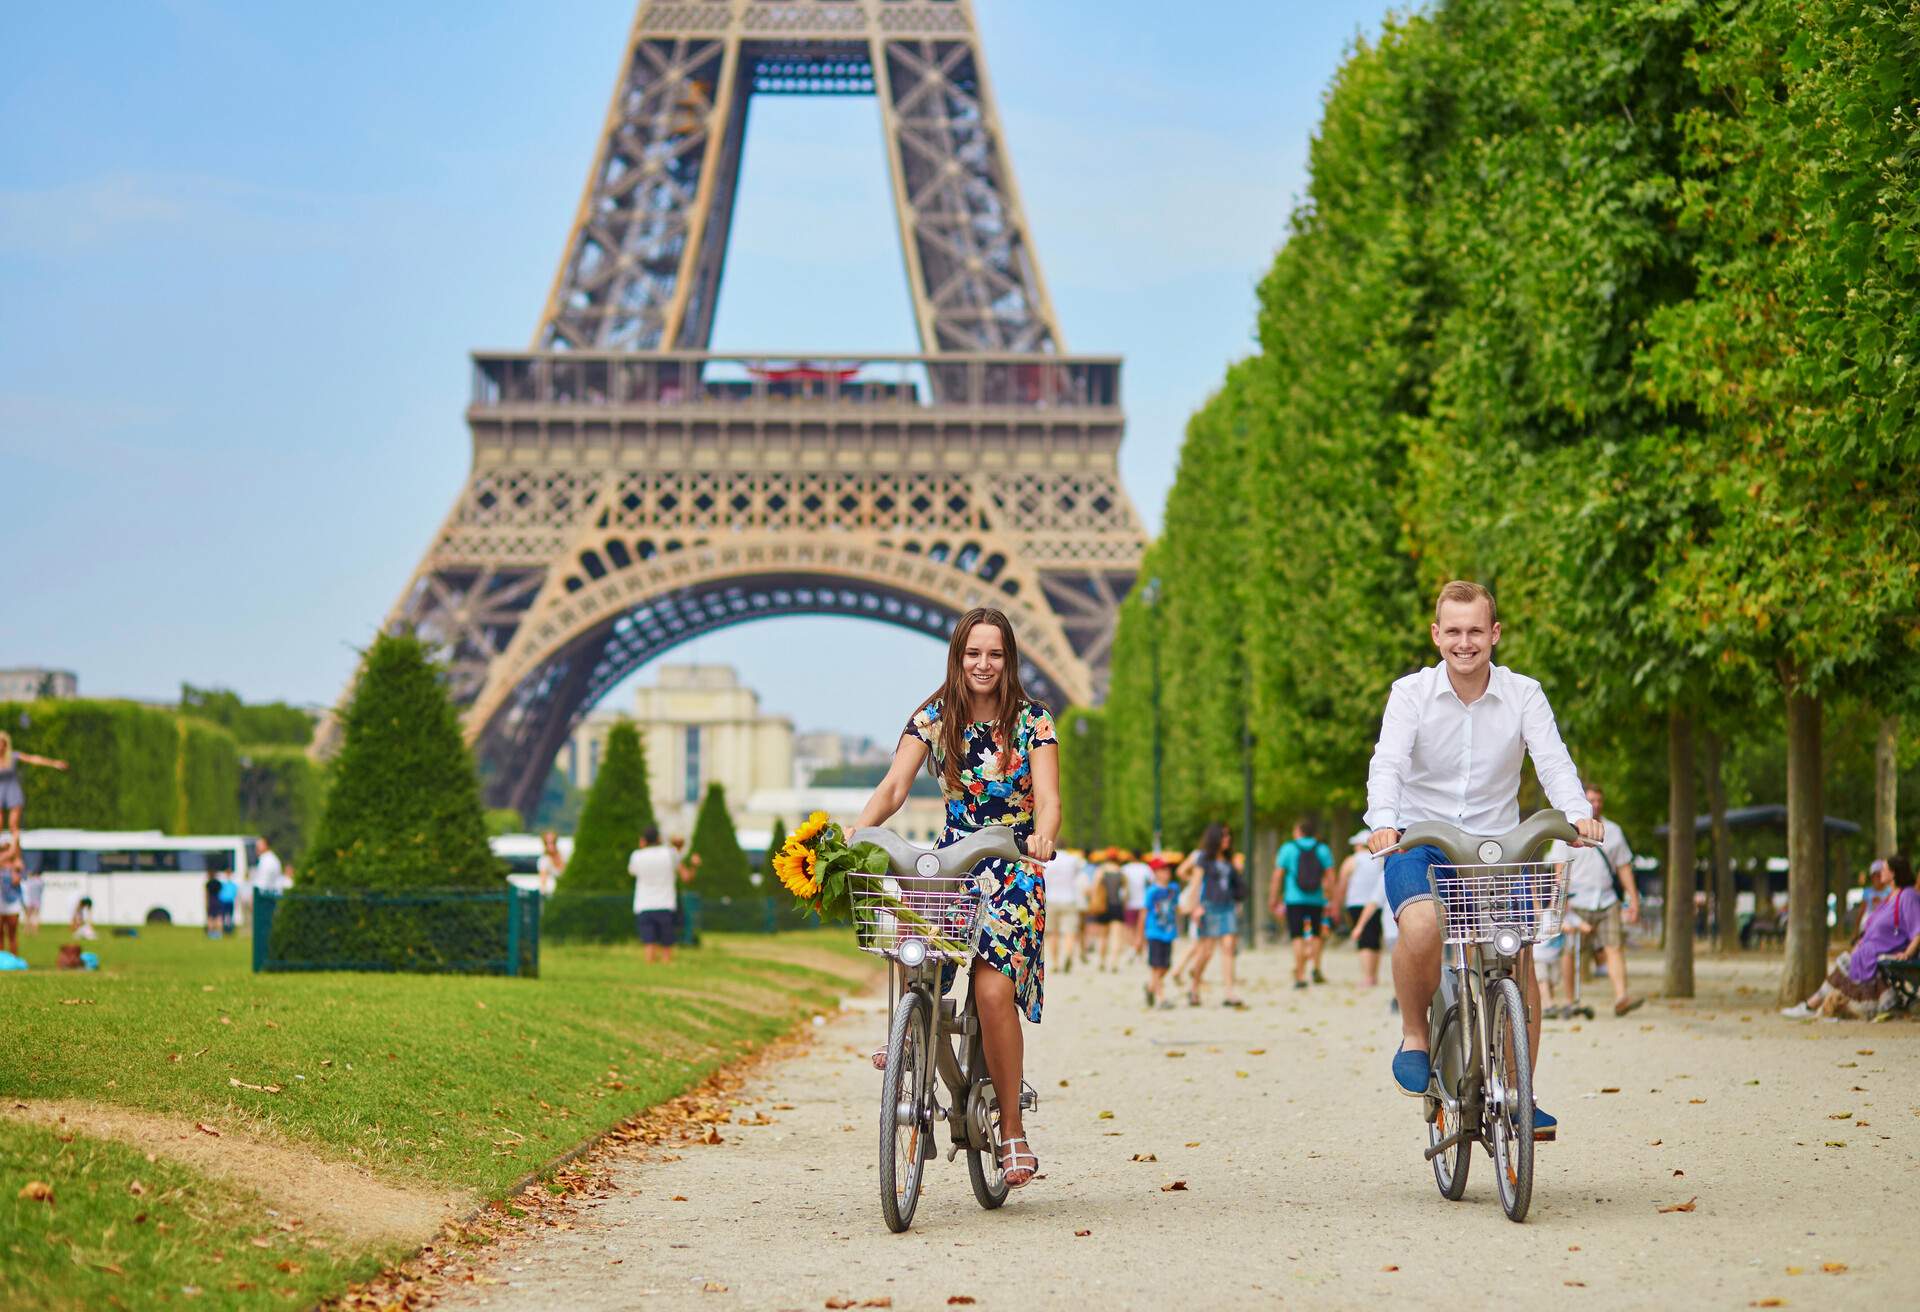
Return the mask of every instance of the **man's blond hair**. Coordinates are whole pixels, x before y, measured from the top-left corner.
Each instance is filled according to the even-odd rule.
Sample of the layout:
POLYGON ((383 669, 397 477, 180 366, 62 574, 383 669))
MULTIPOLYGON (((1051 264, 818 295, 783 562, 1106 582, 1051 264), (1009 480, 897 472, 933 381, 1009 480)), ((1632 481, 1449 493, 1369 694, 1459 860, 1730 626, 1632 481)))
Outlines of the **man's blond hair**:
POLYGON ((1480 583, 1464 580, 1454 580, 1445 584, 1440 590, 1435 603, 1435 624, 1439 622, 1440 607, 1448 602, 1471 604, 1477 601, 1484 601, 1488 607, 1490 624, 1498 623, 1497 605, 1491 592, 1480 583))

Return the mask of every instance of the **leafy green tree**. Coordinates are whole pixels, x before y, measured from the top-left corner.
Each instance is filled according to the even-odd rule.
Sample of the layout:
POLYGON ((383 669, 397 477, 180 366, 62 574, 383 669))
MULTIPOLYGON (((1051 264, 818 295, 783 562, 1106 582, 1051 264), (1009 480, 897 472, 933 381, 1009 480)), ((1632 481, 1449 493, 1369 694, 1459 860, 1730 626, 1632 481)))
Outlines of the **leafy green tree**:
POLYGON ((586 796, 571 855, 544 914, 544 930, 556 938, 584 938, 605 942, 633 937, 630 913, 633 880, 627 864, 643 833, 656 825, 643 743, 633 723, 622 718, 609 731, 605 757, 586 796))
POLYGON ((266 835, 288 863, 304 866, 306 849, 320 818, 324 804, 326 776, 308 757, 302 748, 287 746, 251 746, 242 751, 239 790, 241 824, 246 831, 266 835))
POLYGON ((333 782, 302 882, 315 890, 397 890, 427 888, 498 888, 505 880, 504 868, 490 855, 475 769, 442 681, 442 674, 417 638, 382 633, 367 651, 344 718, 344 743, 333 767, 333 782))
POLYGON ((743 899, 761 896, 762 892, 751 883, 749 866, 728 810, 723 785, 710 783, 697 814, 689 854, 700 858, 692 887, 706 902, 724 898, 743 899))
POLYGON ((310 712, 283 702, 248 705, 231 690, 198 687, 182 683, 179 708, 183 712, 227 728, 241 744, 305 746, 311 741, 316 719, 310 712))
POLYGON ((1072 707, 1057 717, 1056 725, 1060 743, 1060 783, 1062 807, 1061 844, 1084 851, 1103 845, 1104 770, 1103 766, 1104 712, 1094 708, 1072 707))
POLYGON ((510 808, 488 808, 483 815, 489 837, 524 832, 526 822, 518 810, 510 808))

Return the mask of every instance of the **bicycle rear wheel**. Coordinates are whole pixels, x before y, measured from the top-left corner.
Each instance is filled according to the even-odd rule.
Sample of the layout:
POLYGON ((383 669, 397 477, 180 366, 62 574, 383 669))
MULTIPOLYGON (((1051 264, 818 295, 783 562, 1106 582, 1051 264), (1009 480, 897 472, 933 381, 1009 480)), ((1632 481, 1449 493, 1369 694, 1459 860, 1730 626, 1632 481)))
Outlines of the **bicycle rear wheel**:
MULTIPOLYGON (((1435 1029, 1430 1054, 1436 1079, 1448 1093, 1458 1100, 1463 1094, 1464 1073, 1469 1070, 1467 1026, 1463 1022, 1462 1000, 1456 996, 1435 1029)), ((1463 1135, 1456 1143, 1431 1159, 1437 1187, 1442 1195, 1450 1201, 1457 1201, 1464 1195, 1471 1163, 1472 1136, 1463 1135)), ((1449 1110, 1445 1102, 1438 1102, 1428 1128, 1429 1149, 1464 1127, 1459 1110, 1449 1110)))
POLYGON ((1497 980, 1492 991, 1491 1023, 1489 1034, 1488 1108, 1494 1161, 1502 1206, 1511 1221, 1522 1222, 1529 1211, 1533 1182, 1534 1118, 1529 1040, 1523 996, 1517 982, 1510 978, 1497 980))
POLYGON ((931 1016, 924 995, 911 989, 902 995, 892 1018, 880 1107, 879 1178, 883 1216, 890 1231, 898 1233, 908 1229, 918 1202, 931 1127, 927 1091, 932 1064, 931 1016))
MULTIPOLYGON (((977 1201, 983 1209, 994 1210, 1005 1204, 1010 1191, 1001 1162, 997 1096, 990 1078, 976 1077, 972 1085, 967 1122, 970 1133, 977 1127, 985 1131, 977 1139, 983 1146, 969 1148, 966 1154, 970 1181, 977 1201)), ((984 1072, 985 1064, 978 1033, 972 1039, 968 1070, 974 1072, 984 1072)))

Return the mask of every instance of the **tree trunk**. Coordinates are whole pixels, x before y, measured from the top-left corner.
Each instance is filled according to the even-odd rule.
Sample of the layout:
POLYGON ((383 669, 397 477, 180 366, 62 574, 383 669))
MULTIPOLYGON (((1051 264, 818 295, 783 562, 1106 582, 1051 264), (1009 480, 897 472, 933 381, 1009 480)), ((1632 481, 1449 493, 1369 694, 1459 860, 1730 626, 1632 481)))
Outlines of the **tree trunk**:
POLYGON ((1725 742, 1718 733, 1708 733, 1704 736, 1706 785, 1711 826, 1711 849, 1712 889, 1715 902, 1715 927, 1716 947, 1721 954, 1735 952, 1740 945, 1737 911, 1737 894, 1732 863, 1724 777, 1725 742))
POLYGON ((1780 995, 1782 1003, 1799 1002, 1812 994, 1826 973, 1828 875, 1825 858, 1822 734, 1823 707, 1819 699, 1790 683, 1787 698, 1787 839, 1789 870, 1787 929, 1780 995))
POLYGON ((1664 896, 1665 977, 1664 994, 1669 998, 1694 996, 1694 906, 1696 854, 1693 722, 1690 714, 1677 706, 1669 714, 1669 835, 1664 896))
POLYGON ((1886 857, 1899 849, 1897 815, 1897 753, 1900 725, 1899 716, 1886 716, 1880 720, 1875 750, 1875 779, 1873 849, 1867 856, 1869 860, 1886 857))

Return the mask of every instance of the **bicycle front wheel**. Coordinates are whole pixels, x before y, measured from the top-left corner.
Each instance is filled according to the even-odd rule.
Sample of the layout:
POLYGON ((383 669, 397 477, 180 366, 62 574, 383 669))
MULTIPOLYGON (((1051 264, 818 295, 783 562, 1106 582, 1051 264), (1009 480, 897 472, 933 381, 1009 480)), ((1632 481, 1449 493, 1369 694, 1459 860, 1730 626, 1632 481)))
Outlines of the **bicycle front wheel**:
POLYGON ((1500 1200, 1508 1218, 1516 1223, 1524 1220, 1530 1207, 1534 1159, 1534 1116, 1529 1039, 1523 995, 1516 980, 1505 978, 1495 982, 1491 999, 1492 1018, 1488 1039, 1490 1051, 1488 1113, 1500 1200))
POLYGON ((897 1234, 909 1228, 917 1205, 931 1129, 927 1092, 932 1064, 931 1039, 928 1033, 931 1017, 925 996, 911 989, 902 995, 892 1017, 880 1106, 879 1170, 882 1211, 889 1230, 897 1234))

